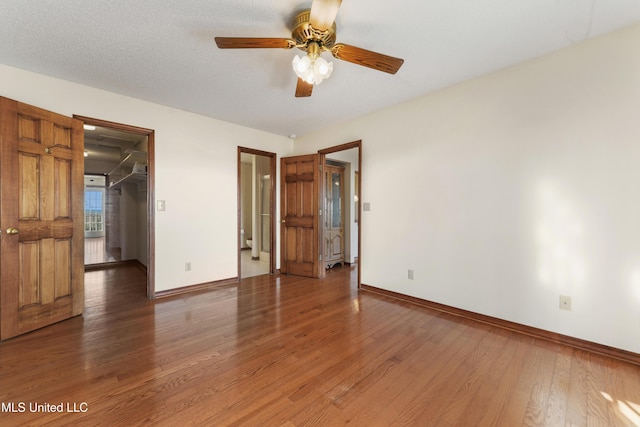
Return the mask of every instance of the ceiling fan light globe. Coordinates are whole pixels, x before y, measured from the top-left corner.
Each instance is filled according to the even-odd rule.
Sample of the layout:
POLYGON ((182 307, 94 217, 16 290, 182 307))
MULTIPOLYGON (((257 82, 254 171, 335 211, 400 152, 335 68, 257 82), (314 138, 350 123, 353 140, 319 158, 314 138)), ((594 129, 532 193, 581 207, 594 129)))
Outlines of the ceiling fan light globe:
POLYGON ((327 61, 323 58, 316 56, 312 59, 309 55, 302 57, 295 55, 292 61, 292 66, 296 75, 305 82, 309 84, 313 84, 317 85, 321 84, 323 80, 327 78, 332 74, 333 68, 333 63, 327 61))
POLYGON ((309 58, 305 56, 301 58, 297 55, 292 59, 292 65, 294 70, 298 76, 302 78, 302 75, 306 73, 310 69, 312 64, 309 58))
POLYGON ((306 72, 301 75, 299 75, 300 79, 301 77, 306 83, 311 84, 315 83, 315 73, 314 75, 313 70, 310 66, 310 68, 308 68, 306 72))
POLYGON ((333 63, 327 61, 323 58, 318 58, 315 62, 314 67, 314 73, 324 79, 328 78, 332 73, 333 69, 333 63))

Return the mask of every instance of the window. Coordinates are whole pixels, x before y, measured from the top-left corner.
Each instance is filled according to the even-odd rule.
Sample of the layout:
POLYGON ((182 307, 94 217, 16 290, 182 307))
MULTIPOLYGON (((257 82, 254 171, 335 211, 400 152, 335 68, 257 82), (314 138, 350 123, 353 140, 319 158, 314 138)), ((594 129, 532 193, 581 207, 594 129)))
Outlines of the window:
POLYGON ((103 235, 104 231, 104 190, 100 189, 85 189, 85 218, 84 223, 86 236, 87 234, 96 236, 103 235))

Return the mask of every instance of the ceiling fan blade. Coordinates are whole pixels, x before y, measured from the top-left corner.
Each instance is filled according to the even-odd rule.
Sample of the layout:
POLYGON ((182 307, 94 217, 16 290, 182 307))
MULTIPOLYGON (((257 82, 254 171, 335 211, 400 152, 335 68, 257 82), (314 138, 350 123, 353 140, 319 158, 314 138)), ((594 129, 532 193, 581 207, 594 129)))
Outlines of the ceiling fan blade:
POLYGON ((310 84, 306 82, 300 78, 298 78, 295 95, 297 97, 307 97, 311 96, 313 88, 313 84, 310 84))
POLYGON ((333 46, 331 50, 332 53, 335 58, 343 60, 374 69, 392 74, 395 74, 405 61, 402 59, 393 57, 370 51, 360 48, 339 43, 333 46))
POLYGON ((322 30, 327 30, 331 28, 335 20, 341 4, 341 0, 313 0, 310 12, 309 22, 315 29, 322 30))
POLYGON ((285 38, 262 38, 240 37, 215 37, 216 45, 221 49, 252 48, 280 48, 289 49, 296 46, 293 40, 285 38))

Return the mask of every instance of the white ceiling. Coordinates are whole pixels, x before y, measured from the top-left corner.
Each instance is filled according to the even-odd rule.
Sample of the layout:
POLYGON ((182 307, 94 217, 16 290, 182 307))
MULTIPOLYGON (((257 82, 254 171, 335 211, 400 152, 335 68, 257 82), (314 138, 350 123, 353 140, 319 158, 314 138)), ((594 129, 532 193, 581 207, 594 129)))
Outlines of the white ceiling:
POLYGON ((405 63, 395 76, 335 59, 333 76, 315 89, 311 98, 294 98, 296 79, 289 63, 298 50, 270 49, 219 50, 214 43, 214 36, 290 37, 289 22, 296 12, 310 7, 311 0, 135 0, 4 0, 0 6, 0 63, 44 74, 282 135, 302 134, 339 122, 499 69, 581 42, 589 38, 640 22, 640 0, 407 0, 400 2, 376 0, 344 0, 337 18, 337 41, 404 59, 405 63))

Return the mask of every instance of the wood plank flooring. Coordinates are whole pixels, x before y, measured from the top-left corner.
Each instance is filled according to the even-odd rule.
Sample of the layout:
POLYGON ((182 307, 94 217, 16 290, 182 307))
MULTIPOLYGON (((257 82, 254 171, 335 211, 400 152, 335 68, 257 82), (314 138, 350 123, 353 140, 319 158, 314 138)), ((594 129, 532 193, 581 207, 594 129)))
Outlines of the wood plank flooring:
POLYGON ((0 425, 84 425, 331 426, 344 425, 367 426, 640 426, 640 367, 577 350, 356 289, 354 268, 331 269, 324 281, 287 276, 262 276, 245 279, 237 286, 152 301, 145 300, 145 276, 137 267, 127 266, 86 273, 86 314, 0 344, 0 425), (62 405, 63 412, 30 412, 34 404, 62 405))
POLYGON ((84 237, 84 261, 85 265, 120 261, 122 260, 121 253, 121 248, 107 248, 106 237, 84 237))

